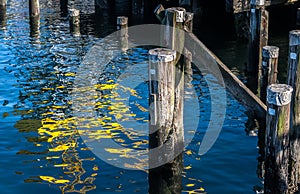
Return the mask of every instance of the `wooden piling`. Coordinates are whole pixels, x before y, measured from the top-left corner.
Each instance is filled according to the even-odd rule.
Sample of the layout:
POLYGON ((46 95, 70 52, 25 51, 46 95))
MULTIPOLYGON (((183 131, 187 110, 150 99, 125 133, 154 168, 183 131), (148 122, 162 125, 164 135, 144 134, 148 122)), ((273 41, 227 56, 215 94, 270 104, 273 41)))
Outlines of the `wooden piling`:
POLYGON ((263 102, 266 103, 266 98, 267 86, 273 84, 275 84, 277 81, 277 68, 278 64, 279 48, 275 46, 264 46, 262 50, 262 72, 260 80, 260 97, 263 102))
POLYGON ((287 83, 293 87, 293 95, 291 105, 291 120, 290 143, 290 172, 291 178, 290 183, 295 189, 300 182, 300 163, 299 165, 300 159, 300 151, 299 153, 300 145, 300 88, 300 60, 299 62, 300 56, 300 30, 294 30, 290 31, 289 38, 289 49, 288 72, 288 78, 287 83))
POLYGON ((40 15, 39 0, 29 0, 29 13, 30 17, 36 17, 40 15))
POLYGON ((121 50, 125 52, 128 48, 128 17, 124 16, 118 16, 117 19, 117 29, 119 33, 120 43, 121 50))
POLYGON ((192 75, 193 77, 192 62, 192 54, 189 50, 185 48, 184 51, 184 72, 185 76, 184 78, 185 82, 185 86, 188 88, 192 88, 193 86, 191 82, 192 82, 193 78, 192 75))
MULTIPOLYGON (((183 53, 185 38, 184 31, 185 25, 185 21, 186 17, 190 19, 187 25, 186 25, 189 30, 192 30, 192 24, 193 14, 186 15, 186 10, 181 7, 172 7, 165 10, 163 15, 161 14, 162 10, 160 8, 160 12, 156 12, 161 16, 157 18, 162 18, 161 22, 164 24, 163 30, 162 45, 172 50, 177 51, 176 58, 175 81, 176 85, 175 96, 174 118, 174 123, 176 130, 175 130, 179 137, 183 136, 183 122, 181 118, 183 117, 183 105, 184 83, 184 65, 183 58, 181 58, 181 53, 183 53)), ((177 145, 183 150, 183 139, 182 141, 182 145, 177 145)))
POLYGON ((185 31, 190 33, 193 32, 193 24, 194 14, 190 12, 186 12, 185 17, 184 25, 184 29, 185 31))
POLYGON ((69 9, 69 15, 70 29, 72 34, 76 36, 80 35, 80 11, 76 9, 69 9))
POLYGON ((267 45, 268 39, 268 11, 265 10, 264 6, 264 2, 263 0, 261 1, 251 0, 250 19, 250 32, 249 43, 248 58, 247 71, 253 73, 260 75, 258 74, 260 74, 259 70, 261 70, 261 60, 262 47, 267 45))
POLYGON ((0 0, 0 7, 6 7, 6 0, 0 0))
POLYGON ((149 146, 150 152, 149 159, 149 194, 162 194, 169 193, 180 194, 182 189, 181 180, 183 167, 182 156, 181 152, 183 151, 183 134, 178 129, 177 123, 183 120, 182 116, 176 109, 176 104, 178 101, 175 96, 176 90, 179 90, 176 84, 176 66, 175 68, 176 60, 176 51, 163 48, 149 50, 149 87, 150 119, 149 146), (160 150, 154 153, 150 151, 156 149, 160 150), (174 122, 176 118, 178 122, 174 122))
POLYGON ((289 137, 290 115, 290 105, 292 94, 293 89, 291 86, 284 84, 273 84, 267 87, 267 105, 268 109, 266 119, 266 134, 265 143, 266 147, 265 156, 265 169, 264 194, 288 194, 289 192, 288 172, 289 156, 289 137))

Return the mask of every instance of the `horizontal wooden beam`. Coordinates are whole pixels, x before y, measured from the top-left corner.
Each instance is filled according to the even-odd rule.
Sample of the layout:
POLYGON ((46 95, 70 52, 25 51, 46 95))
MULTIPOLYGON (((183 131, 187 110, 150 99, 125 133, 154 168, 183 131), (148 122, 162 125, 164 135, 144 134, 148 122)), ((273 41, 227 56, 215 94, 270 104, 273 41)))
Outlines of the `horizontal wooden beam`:
POLYGON ((250 89, 246 87, 244 83, 235 76, 226 65, 205 46, 193 33, 189 33, 186 37, 186 48, 193 53, 193 62, 200 70, 204 68, 207 69, 207 73, 211 73, 213 75, 217 78, 221 85, 223 81, 227 90, 249 111, 255 114, 260 120, 265 120, 267 107, 250 89))

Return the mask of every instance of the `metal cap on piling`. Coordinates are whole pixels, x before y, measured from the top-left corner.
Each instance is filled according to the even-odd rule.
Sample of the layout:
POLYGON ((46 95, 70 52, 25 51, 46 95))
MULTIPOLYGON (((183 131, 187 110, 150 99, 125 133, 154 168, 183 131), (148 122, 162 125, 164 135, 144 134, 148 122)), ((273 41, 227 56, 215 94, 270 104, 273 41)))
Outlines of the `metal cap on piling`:
POLYGON ((278 106, 283 106, 288 105, 291 101, 292 94, 293 88, 290 86, 286 84, 273 84, 267 87, 267 100, 268 104, 272 104, 278 106))
POLYGON ((292 30, 291 32, 290 30, 289 37, 289 46, 293 46, 300 45, 300 30, 292 30))
POLYGON ((175 60, 176 58, 176 51, 170 49, 160 48, 155 48, 157 49, 153 49, 149 50, 149 59, 153 62, 159 62, 157 61, 164 62, 170 62, 175 60))

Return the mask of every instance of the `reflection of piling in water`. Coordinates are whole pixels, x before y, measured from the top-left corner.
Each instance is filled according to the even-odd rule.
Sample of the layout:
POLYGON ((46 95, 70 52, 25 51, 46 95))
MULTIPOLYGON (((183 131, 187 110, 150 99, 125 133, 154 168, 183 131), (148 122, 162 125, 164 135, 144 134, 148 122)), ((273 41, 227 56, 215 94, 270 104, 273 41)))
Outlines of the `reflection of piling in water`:
MULTIPOLYGON (((183 145, 183 128, 177 125, 179 122, 179 119, 182 124, 182 114, 180 114, 180 110, 176 110, 176 104, 182 100, 176 99, 175 93, 177 90, 181 90, 180 85, 176 85, 175 77, 176 71, 175 62, 176 56, 176 52, 170 49, 158 48, 149 51, 149 84, 150 114, 149 151, 150 149, 149 158, 149 194, 181 193, 182 186, 181 184, 182 180, 181 179, 183 167, 183 163, 182 152, 184 148, 183 145)), ((183 108, 183 104, 180 104, 180 108, 183 108)))
POLYGON ((265 170, 264 193, 267 194, 287 194, 289 190, 288 172, 289 158, 289 137, 290 115, 290 105, 292 94, 292 87, 284 84, 274 84, 267 87, 267 104, 268 108, 266 120, 266 134, 265 143, 266 147, 265 156, 265 170))
POLYGON ((291 179, 291 183, 295 188, 300 182, 300 154, 299 150, 300 148, 300 91, 300 65, 299 61, 300 55, 300 30, 295 30, 290 32, 289 38, 289 57, 288 64, 289 62, 288 73, 288 80, 287 84, 291 85, 293 88, 293 95, 291 105, 291 116, 292 120, 290 132, 290 158, 291 170, 290 175, 291 179))
POLYGON ((63 17, 67 16, 68 12, 68 0, 60 0, 60 8, 62 16, 65 16, 63 17))
POLYGON ((7 19, 6 14, 6 0, 0 0, 0 27, 2 27, 6 26, 6 17, 7 19))
POLYGON ((79 36, 80 34, 80 11, 76 9, 69 9, 70 29, 72 34, 76 36, 79 36))
POLYGON ((120 43, 121 50, 125 52, 128 48, 128 17, 122 16, 118 16, 117 19, 117 29, 119 33, 120 43))

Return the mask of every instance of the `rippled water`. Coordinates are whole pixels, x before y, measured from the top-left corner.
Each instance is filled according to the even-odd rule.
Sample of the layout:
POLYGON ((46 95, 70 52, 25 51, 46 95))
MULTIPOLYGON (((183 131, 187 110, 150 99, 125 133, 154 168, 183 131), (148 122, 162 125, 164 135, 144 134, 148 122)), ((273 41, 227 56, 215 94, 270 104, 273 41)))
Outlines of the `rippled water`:
MULTIPOLYGON (((147 132, 148 124, 147 77, 145 77, 147 68, 147 48, 134 48, 113 59, 105 69, 104 73, 95 79, 93 94, 88 91, 91 89, 73 85, 80 76, 78 70, 84 68, 81 63, 89 49, 105 35, 114 30, 113 19, 108 18, 102 21, 94 21, 95 16, 89 10, 94 5, 76 3, 76 6, 86 8, 87 12, 82 17, 81 36, 75 36, 70 32, 68 18, 61 15, 59 11, 59 3, 55 1, 43 1, 39 36, 30 37, 27 2, 20 0, 15 2, 9 2, 7 13, 7 25, 0 29, 0 103, 2 117, 0 121, 0 185, 1 193, 68 193, 147 193, 148 189, 147 171, 143 170, 125 170, 109 164, 100 159, 87 147, 82 138, 101 139, 112 138, 122 146, 142 150, 147 148, 148 141, 147 132), (81 120, 75 113, 74 100, 80 103, 84 115, 81 120), (95 103, 95 115, 88 117, 89 111, 87 101, 92 99, 95 103), (101 126, 103 131, 87 131, 91 128, 101 126), (83 97, 76 94, 88 94, 83 97)), ((186 139, 191 139, 191 144, 186 148, 184 157, 183 192, 188 193, 248 193, 254 193, 253 187, 261 184, 256 174, 258 150, 256 137, 248 136, 244 129, 247 119, 244 108, 228 93, 227 98, 227 109, 225 122, 218 140, 208 153, 200 157, 197 153, 209 121, 211 105, 210 96, 206 81, 207 77, 194 68, 192 80, 186 88, 185 101, 186 105, 185 114, 195 116, 185 118, 186 139), (195 102, 199 104, 199 112, 195 112, 196 107, 191 108, 195 102)), ((126 151, 108 149, 112 154, 112 161, 126 157, 126 151)), ((144 165, 141 161, 135 165, 144 165)))

